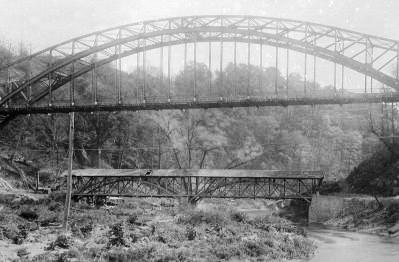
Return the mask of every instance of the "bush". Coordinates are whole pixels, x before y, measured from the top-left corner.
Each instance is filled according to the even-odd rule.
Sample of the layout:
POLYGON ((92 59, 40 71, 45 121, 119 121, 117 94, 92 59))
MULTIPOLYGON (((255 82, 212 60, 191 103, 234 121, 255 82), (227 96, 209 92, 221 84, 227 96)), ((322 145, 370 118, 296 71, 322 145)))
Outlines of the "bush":
POLYGON ((57 258, 57 262, 61 262, 77 261, 75 260, 82 261, 80 260, 76 259, 81 257, 81 255, 78 249, 74 248, 72 248, 67 251, 59 254, 57 258))
POLYGON ((27 238, 28 234, 28 226, 24 225, 19 225, 18 228, 19 229, 18 232, 16 236, 13 240, 14 243, 19 245, 23 243, 23 241, 27 238))
POLYGON ((18 249, 17 254, 18 257, 22 257, 26 256, 30 254, 27 250, 26 248, 20 248, 22 249, 18 249))
POLYGON ((85 218, 78 220, 71 223, 71 230, 73 235, 77 237, 81 237, 86 238, 90 236, 94 228, 94 225, 92 221, 85 218))
POLYGON ((258 240, 246 240, 241 243, 240 251, 241 250, 247 255, 253 257, 259 257, 259 256, 267 254, 270 249, 270 248, 265 245, 265 244, 258 240))
POLYGON ((89 237, 91 233, 93 230, 93 223, 91 222, 87 224, 81 227, 80 226, 80 231, 82 234, 84 238, 85 238, 89 237))
POLYGON ((68 262, 70 261, 68 257, 68 255, 65 251, 64 253, 61 253, 57 255, 56 262, 68 262))
POLYGON ((113 249, 108 252, 107 253, 104 257, 104 261, 119 261, 117 262, 139 261, 143 262, 150 261, 163 261, 161 260, 155 260, 154 257, 154 252, 159 249, 158 245, 152 242, 147 243, 142 245, 138 245, 133 248, 127 249, 113 249))
POLYGON ((3 234, 7 239, 14 240, 17 236, 19 232, 18 226, 12 222, 5 227, 3 227, 3 234))
POLYGON ((284 253, 284 257, 286 257, 290 259, 299 258, 303 258, 307 257, 314 252, 315 248, 312 242, 312 241, 309 240, 300 236, 295 236, 286 235, 283 240, 280 244, 280 248, 284 253))
POLYGON ((116 246, 126 246, 126 242, 124 238, 124 233, 122 223, 119 223, 112 225, 110 231, 108 232, 109 236, 109 241, 107 246, 109 247, 116 246))
POLYGON ((72 239, 69 237, 65 235, 59 235, 55 241, 50 243, 49 247, 46 249, 50 250, 54 250, 57 246, 58 247, 65 249, 69 249, 72 244, 72 239))
POLYGON ((190 224, 194 226, 203 223, 208 224, 219 225, 223 225, 227 222, 225 216, 218 212, 214 211, 191 210, 190 210, 178 218, 177 223, 184 224, 190 224))
POLYGON ((231 213, 230 216, 232 220, 240 223, 246 223, 248 221, 248 217, 246 213, 237 211, 235 211, 231 213))
POLYGON ((218 244, 214 246, 211 250, 211 253, 215 255, 218 258, 224 260, 229 260, 233 257, 237 256, 238 257, 241 255, 239 246, 236 244, 232 244, 225 243, 221 244, 218 244))
POLYGON ((48 204, 48 210, 53 211, 60 211, 62 208, 62 204, 58 202, 52 201, 48 204))
POLYGON ((192 227, 187 227, 186 230, 186 235, 188 240, 190 241, 194 240, 196 236, 196 232, 194 228, 192 227))
POLYGON ((281 218, 277 216, 261 216, 263 217, 258 217, 252 220, 248 221, 248 223, 258 229, 264 230, 267 231, 274 230, 285 231, 282 229, 287 229, 286 233, 288 230, 292 225, 285 219, 281 218))
POLYGON ((46 213, 45 215, 41 215, 41 219, 39 221, 41 226, 46 227, 52 224, 56 224, 60 222, 59 215, 60 214, 50 213, 46 213))
POLYGON ((35 211, 31 210, 27 209, 29 210, 25 210, 21 212, 19 216, 29 221, 33 221, 37 219, 39 217, 37 213, 35 211))
POLYGON ((132 214, 128 217, 127 222, 131 224, 135 224, 138 220, 138 215, 136 214, 132 214))
POLYGON ((187 240, 187 232, 184 227, 180 226, 182 225, 177 225, 173 223, 166 223, 168 224, 163 224, 155 226, 155 231, 153 239, 156 241, 169 244, 177 242, 182 242, 186 240, 187 240))

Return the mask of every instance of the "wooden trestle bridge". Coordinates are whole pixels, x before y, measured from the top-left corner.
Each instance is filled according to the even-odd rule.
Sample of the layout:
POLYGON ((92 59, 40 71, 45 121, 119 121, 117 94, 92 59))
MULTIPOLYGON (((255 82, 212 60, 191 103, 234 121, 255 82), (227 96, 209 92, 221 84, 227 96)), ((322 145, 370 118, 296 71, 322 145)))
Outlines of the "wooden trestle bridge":
POLYGON ((156 170, 142 169, 82 169, 72 171, 72 198, 76 200, 85 198, 90 199, 96 199, 108 197, 163 197, 167 198, 184 197, 194 200, 198 200, 202 198, 226 198, 299 199, 310 200, 313 194, 317 192, 323 180, 323 173, 319 171, 288 171, 266 170, 237 170, 215 169, 160 169, 156 170))

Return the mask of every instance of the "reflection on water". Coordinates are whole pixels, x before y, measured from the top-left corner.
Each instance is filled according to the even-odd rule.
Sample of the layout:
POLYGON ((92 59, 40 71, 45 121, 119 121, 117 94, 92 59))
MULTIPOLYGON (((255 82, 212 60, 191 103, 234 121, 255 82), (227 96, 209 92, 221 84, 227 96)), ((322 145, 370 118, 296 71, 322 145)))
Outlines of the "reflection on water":
POLYGON ((314 257, 305 261, 318 262, 399 262, 399 239, 395 239, 387 237, 383 237, 367 234, 340 231, 329 229, 323 229, 312 227, 310 227, 308 231, 310 239, 314 240, 318 247, 314 257))

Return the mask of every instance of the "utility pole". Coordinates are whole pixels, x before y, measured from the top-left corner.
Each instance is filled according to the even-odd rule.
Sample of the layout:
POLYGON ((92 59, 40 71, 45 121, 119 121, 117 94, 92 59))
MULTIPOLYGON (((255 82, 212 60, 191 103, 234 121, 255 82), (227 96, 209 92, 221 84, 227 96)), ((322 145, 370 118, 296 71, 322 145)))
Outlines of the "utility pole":
POLYGON ((69 139, 68 160, 68 164, 67 185, 67 189, 65 205, 64 212, 64 216, 63 227, 66 232, 68 229, 68 221, 70 213, 71 200, 72 180, 73 157, 73 151, 74 129, 74 112, 70 112, 72 113, 69 113, 69 123, 69 139))
POLYGON ((160 129, 158 125, 158 133, 157 131, 158 135, 158 169, 161 169, 161 144, 160 133, 160 129))

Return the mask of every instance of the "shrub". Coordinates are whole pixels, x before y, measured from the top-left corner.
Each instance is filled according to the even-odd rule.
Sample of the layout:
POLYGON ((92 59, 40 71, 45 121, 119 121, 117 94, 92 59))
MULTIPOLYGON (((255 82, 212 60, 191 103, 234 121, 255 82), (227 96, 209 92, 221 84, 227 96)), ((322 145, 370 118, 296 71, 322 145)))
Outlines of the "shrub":
POLYGON ((19 225, 18 228, 19 229, 18 232, 16 236, 13 240, 14 243, 19 245, 23 243, 23 241, 27 238, 28 234, 28 226, 24 225, 19 225))
POLYGON ((303 237, 299 236, 294 236, 293 239, 294 246, 296 251, 296 257, 304 258, 305 257, 309 257, 315 251, 315 247, 312 241, 303 237))
POLYGON ((240 251, 241 250, 247 255, 253 257, 258 257, 267 253, 268 249, 265 244, 258 240, 246 240, 241 243, 240 251))
POLYGON ((63 248, 64 249, 68 249, 72 244, 72 240, 71 238, 67 236, 62 234, 63 235, 59 235, 54 242, 51 242, 47 249, 49 250, 53 250, 57 247, 63 248))
POLYGON ((19 216, 29 221, 33 221, 37 219, 39 217, 37 213, 35 211, 31 210, 27 209, 29 210, 23 210, 20 214, 19 216))
POLYGON ((132 214, 128 217, 127 222, 131 224, 135 224, 138 220, 138 215, 136 214, 132 214))
POLYGON ((84 256, 88 257, 89 258, 94 260, 95 261, 102 261, 98 258, 103 255, 102 254, 103 250, 100 249, 96 247, 91 247, 87 250, 85 250, 84 256))
POLYGON ((246 223, 248 221, 248 217, 246 213, 237 211, 235 211, 231 213, 230 216, 232 220, 240 223, 246 223))
POLYGON ((290 259, 299 258, 303 258, 307 257, 313 253, 315 249, 313 242, 305 238, 300 236, 290 235, 285 235, 285 236, 280 243, 280 247, 279 245, 280 250, 284 252, 283 256, 290 259))
POLYGON ((117 262, 138 261, 144 262, 149 261, 163 261, 161 260, 155 260, 154 257, 154 252, 159 249, 158 245, 152 242, 147 243, 142 245, 138 245, 133 248, 127 249, 113 249, 106 253, 103 261, 119 261, 117 262))
POLYGON ((58 211, 62 209, 62 204, 58 202, 52 201, 48 204, 48 210, 53 211, 58 211))
POLYGON ((108 247, 117 246, 126 246, 126 242, 124 238, 124 233, 122 223, 119 223, 112 225, 110 231, 108 232, 109 236, 108 247))
POLYGON ((20 248, 22 249, 18 249, 17 254, 18 257, 22 257, 26 256, 30 254, 27 250, 26 248, 20 248))
POLYGON ((191 227, 187 227, 186 230, 186 235, 188 240, 190 241, 194 240, 196 236, 196 232, 194 228, 190 226, 191 227))
POLYGON ((187 232, 184 227, 180 226, 182 225, 177 225, 173 223, 167 223, 155 226, 155 230, 153 239, 159 242, 161 242, 169 244, 177 242, 181 242, 187 240, 187 232))
POLYGON ((58 255, 56 259, 57 262, 65 262, 76 261, 80 261, 82 260, 77 258, 81 258, 81 255, 78 249, 74 248, 69 249, 69 250, 59 254, 58 255))
POLYGON ((84 218, 78 221, 75 221, 71 223, 71 230, 73 235, 77 237, 81 237, 85 238, 89 237, 92 232, 94 228, 94 225, 92 221, 84 218))
POLYGON ((56 262, 69 262, 68 254, 65 252, 63 253, 61 253, 57 255, 56 262))
POLYGON ((41 217, 39 221, 41 226, 46 227, 50 225, 51 224, 55 223, 59 223, 60 219, 59 218, 59 214, 54 213, 51 212, 41 215, 41 217))
POLYGON ((15 239, 17 236, 19 232, 18 226, 12 222, 5 227, 3 227, 3 235, 7 238, 11 240, 15 239))
POLYGON ((170 248, 165 245, 161 245, 163 246, 158 246, 152 255, 151 261, 163 262, 192 261, 196 261, 194 260, 190 260, 189 257, 189 253, 183 248, 178 249, 170 248))
POLYGON ((91 233, 93 230, 93 223, 91 222, 87 224, 81 227, 80 226, 80 231, 82 234, 84 238, 85 238, 89 237, 91 233))
POLYGON ((254 226, 255 228, 267 231, 273 230, 277 230, 281 229, 280 231, 285 231, 283 230, 282 229, 287 229, 291 226, 289 222, 286 220, 282 218, 275 216, 261 216, 263 217, 258 217, 252 220, 248 221, 250 225, 254 226))
POLYGON ((207 224, 220 225, 224 225, 226 221, 226 220, 225 216, 218 212, 214 211, 191 210, 190 210, 178 218, 177 222, 183 224, 190 224, 194 226, 203 223, 207 224))
POLYGON ((229 260, 233 257, 237 256, 238 257, 241 255, 239 246, 236 244, 230 244, 224 243, 222 244, 217 244, 211 249, 211 253, 215 255, 218 258, 224 260, 229 260))

